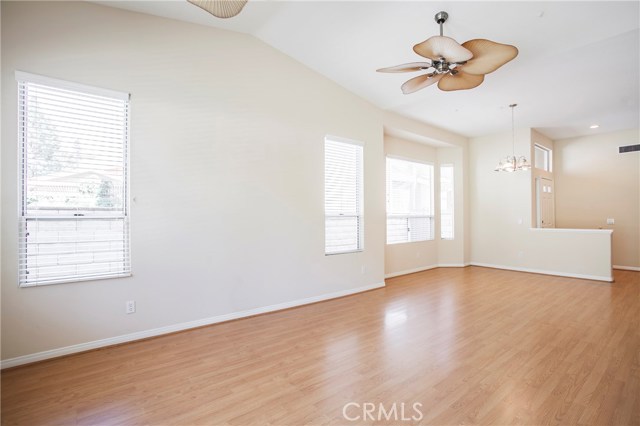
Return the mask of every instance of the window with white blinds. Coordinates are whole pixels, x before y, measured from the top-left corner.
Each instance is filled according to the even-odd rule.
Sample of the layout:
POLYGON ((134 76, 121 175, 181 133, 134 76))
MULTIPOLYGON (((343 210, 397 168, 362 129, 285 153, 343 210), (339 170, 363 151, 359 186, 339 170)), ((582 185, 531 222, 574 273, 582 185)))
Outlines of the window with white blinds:
POLYGON ((16 71, 19 102, 20 193, 19 268, 19 285, 23 287, 105 278, 128 276, 131 272, 128 207, 128 160, 129 98, 128 94, 76 84, 16 71))
POLYGON ((434 240, 433 193, 433 165, 387 157, 387 180, 386 184, 387 190, 387 244, 403 243, 428 240, 434 240))
POLYGON ((363 146, 357 142, 347 141, 331 137, 325 137, 325 254, 334 254, 358 251, 362 250, 363 216, 363 146))
POLYGON ((454 168, 452 164, 443 164, 440 168, 440 212, 441 234, 441 239, 446 239, 450 240, 454 239, 454 168))

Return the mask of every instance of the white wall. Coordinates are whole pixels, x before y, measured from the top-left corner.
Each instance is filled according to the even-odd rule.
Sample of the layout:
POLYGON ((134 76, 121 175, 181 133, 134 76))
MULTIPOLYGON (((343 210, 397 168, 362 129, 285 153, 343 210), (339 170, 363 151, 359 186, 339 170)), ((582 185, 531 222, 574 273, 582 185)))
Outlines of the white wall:
POLYGON ((556 211, 556 226, 566 228, 600 228, 613 230, 613 264, 618 266, 640 268, 640 152, 635 152, 620 154, 617 147, 640 143, 639 129, 624 131, 555 141, 556 211), (607 225, 606 218, 615 218, 615 225, 607 225))
MULTIPOLYGON (((589 278, 611 281, 611 236, 609 231, 592 230, 584 232, 569 230, 551 230, 547 232, 530 228, 532 213, 532 200, 531 171, 509 173, 493 171, 497 162, 511 152, 511 133, 503 133, 473 139, 469 141, 470 219, 471 263, 478 265, 589 278)), ((532 137, 530 129, 516 129, 516 155, 529 155, 532 137)))
POLYGON ((9 358, 285 302, 381 284, 384 277, 384 170, 382 113, 378 109, 283 54, 249 36, 80 2, 2 2, 2 279, 2 359, 9 358), (17 285, 17 157, 15 69, 131 93, 131 191, 136 200, 131 207, 133 278, 19 289, 17 285), (323 140, 326 133, 365 142, 365 250, 360 254, 324 256, 323 167, 323 140), (137 314, 124 315, 124 302, 137 300, 137 314))

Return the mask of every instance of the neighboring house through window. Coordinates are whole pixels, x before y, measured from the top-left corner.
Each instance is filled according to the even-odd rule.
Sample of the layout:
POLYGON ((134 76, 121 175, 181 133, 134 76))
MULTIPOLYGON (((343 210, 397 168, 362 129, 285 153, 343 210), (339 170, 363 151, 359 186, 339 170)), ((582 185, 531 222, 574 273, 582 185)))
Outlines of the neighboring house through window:
POLYGON ((131 274, 129 233, 128 148, 129 120, 129 94, 76 84, 21 72, 15 72, 18 83, 19 112, 20 184, 19 285, 24 287, 95 279, 127 276, 131 274))

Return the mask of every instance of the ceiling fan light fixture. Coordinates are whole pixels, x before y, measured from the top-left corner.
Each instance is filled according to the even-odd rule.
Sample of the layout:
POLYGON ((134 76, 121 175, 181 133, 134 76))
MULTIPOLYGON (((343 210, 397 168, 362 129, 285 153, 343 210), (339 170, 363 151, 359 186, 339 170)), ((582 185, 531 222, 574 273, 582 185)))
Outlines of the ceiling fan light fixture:
POLYGON ((223 18, 224 19, 234 17, 240 13, 246 4, 248 0, 186 0, 190 3, 198 7, 219 18, 223 18))
POLYGON ((513 59, 518 55, 518 49, 514 46, 499 43, 483 39, 469 40, 461 45, 455 40, 443 35, 443 25, 447 20, 449 15, 442 10, 435 15, 435 21, 440 27, 440 34, 429 38, 413 47, 414 52, 423 57, 430 60, 427 67, 415 65, 420 63, 412 63, 379 69, 376 71, 389 73, 400 72, 413 72, 426 70, 431 73, 428 77, 419 79, 414 78, 402 84, 402 93, 409 94, 433 84, 436 76, 442 76, 437 79, 439 89, 445 91, 466 90, 479 86, 484 80, 484 75, 494 71, 513 59))

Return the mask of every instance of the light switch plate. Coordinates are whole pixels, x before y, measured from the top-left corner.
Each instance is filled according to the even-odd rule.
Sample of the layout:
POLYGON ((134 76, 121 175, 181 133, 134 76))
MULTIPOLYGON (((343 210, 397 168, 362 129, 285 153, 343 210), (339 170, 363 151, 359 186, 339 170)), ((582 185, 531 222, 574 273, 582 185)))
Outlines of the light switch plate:
POLYGON ((615 223, 615 222, 614 218, 607 218, 606 222, 608 226, 609 225, 614 225, 615 223))

